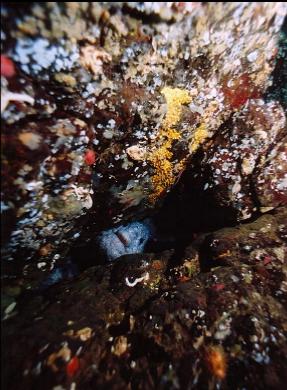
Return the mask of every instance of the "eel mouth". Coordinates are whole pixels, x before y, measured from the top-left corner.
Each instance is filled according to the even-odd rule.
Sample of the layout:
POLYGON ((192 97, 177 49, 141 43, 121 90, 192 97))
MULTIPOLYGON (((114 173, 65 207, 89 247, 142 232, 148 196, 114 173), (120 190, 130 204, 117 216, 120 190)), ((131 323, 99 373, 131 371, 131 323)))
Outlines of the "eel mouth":
POLYGON ((129 245, 128 244, 128 240, 123 233, 122 233, 118 231, 114 233, 122 243, 125 246, 129 245))

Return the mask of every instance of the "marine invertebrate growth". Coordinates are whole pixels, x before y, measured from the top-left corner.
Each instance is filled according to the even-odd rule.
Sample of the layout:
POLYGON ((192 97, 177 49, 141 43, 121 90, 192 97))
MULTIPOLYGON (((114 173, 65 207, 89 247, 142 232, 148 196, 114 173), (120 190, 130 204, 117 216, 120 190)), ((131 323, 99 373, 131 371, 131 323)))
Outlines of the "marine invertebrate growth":
POLYGON ((81 57, 81 61, 83 65, 84 66, 92 71, 94 75, 102 74, 103 67, 103 63, 110 62, 112 58, 110 54, 101 49, 96 48, 90 45, 85 47, 81 50, 82 55, 81 57))
POLYGON ((172 162, 173 153, 171 149, 173 141, 180 139, 181 135, 179 131, 175 127, 179 122, 182 112, 182 105, 190 103, 191 101, 188 91, 178 88, 165 87, 161 91, 166 100, 167 106, 167 112, 161 128, 150 153, 148 155, 148 160, 155 170, 155 172, 152 178, 153 192, 148 199, 153 203, 157 200, 160 195, 174 183, 176 178, 174 170, 174 165, 172 162))
POLYGON ((192 153, 196 151, 198 148, 208 136, 208 132, 207 131, 204 123, 202 123, 195 131, 195 132, 193 135, 192 140, 189 146, 189 148, 192 153))

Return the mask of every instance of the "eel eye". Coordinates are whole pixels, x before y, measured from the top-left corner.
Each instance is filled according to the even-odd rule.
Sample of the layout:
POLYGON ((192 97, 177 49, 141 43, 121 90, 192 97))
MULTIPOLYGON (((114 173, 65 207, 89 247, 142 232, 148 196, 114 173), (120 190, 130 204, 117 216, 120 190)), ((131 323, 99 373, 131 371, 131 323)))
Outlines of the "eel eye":
POLYGON ((124 246, 128 245, 128 241, 126 237, 121 233, 119 232, 114 233, 116 234, 116 235, 123 244, 124 246))

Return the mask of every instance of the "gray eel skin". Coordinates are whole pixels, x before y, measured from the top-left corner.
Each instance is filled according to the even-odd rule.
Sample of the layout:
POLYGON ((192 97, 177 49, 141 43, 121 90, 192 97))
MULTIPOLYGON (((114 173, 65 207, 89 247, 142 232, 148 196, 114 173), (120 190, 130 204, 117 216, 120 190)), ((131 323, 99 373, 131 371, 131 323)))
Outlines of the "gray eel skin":
POLYGON ((116 260, 120 256, 128 254, 142 253, 149 239, 153 237, 154 233, 153 225, 150 219, 144 219, 146 220, 132 222, 125 225, 121 225, 117 227, 106 230, 100 233, 97 238, 97 242, 101 251, 109 262, 116 260))

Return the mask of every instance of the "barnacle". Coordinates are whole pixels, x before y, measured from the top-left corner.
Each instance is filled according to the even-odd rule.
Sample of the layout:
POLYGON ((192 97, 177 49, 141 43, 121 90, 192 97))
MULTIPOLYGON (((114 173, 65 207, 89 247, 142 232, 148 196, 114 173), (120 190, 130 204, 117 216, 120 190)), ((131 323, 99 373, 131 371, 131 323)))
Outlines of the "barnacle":
POLYGON ((144 160, 146 153, 146 152, 145 148, 139 147, 138 145, 134 145, 126 149, 126 152, 130 158, 137 161, 144 160))
POLYGON ((91 45, 90 45, 81 49, 81 62, 83 66, 91 70, 94 74, 95 75, 101 74, 102 73, 103 63, 110 62, 112 58, 111 55, 102 49, 97 48, 91 45))

